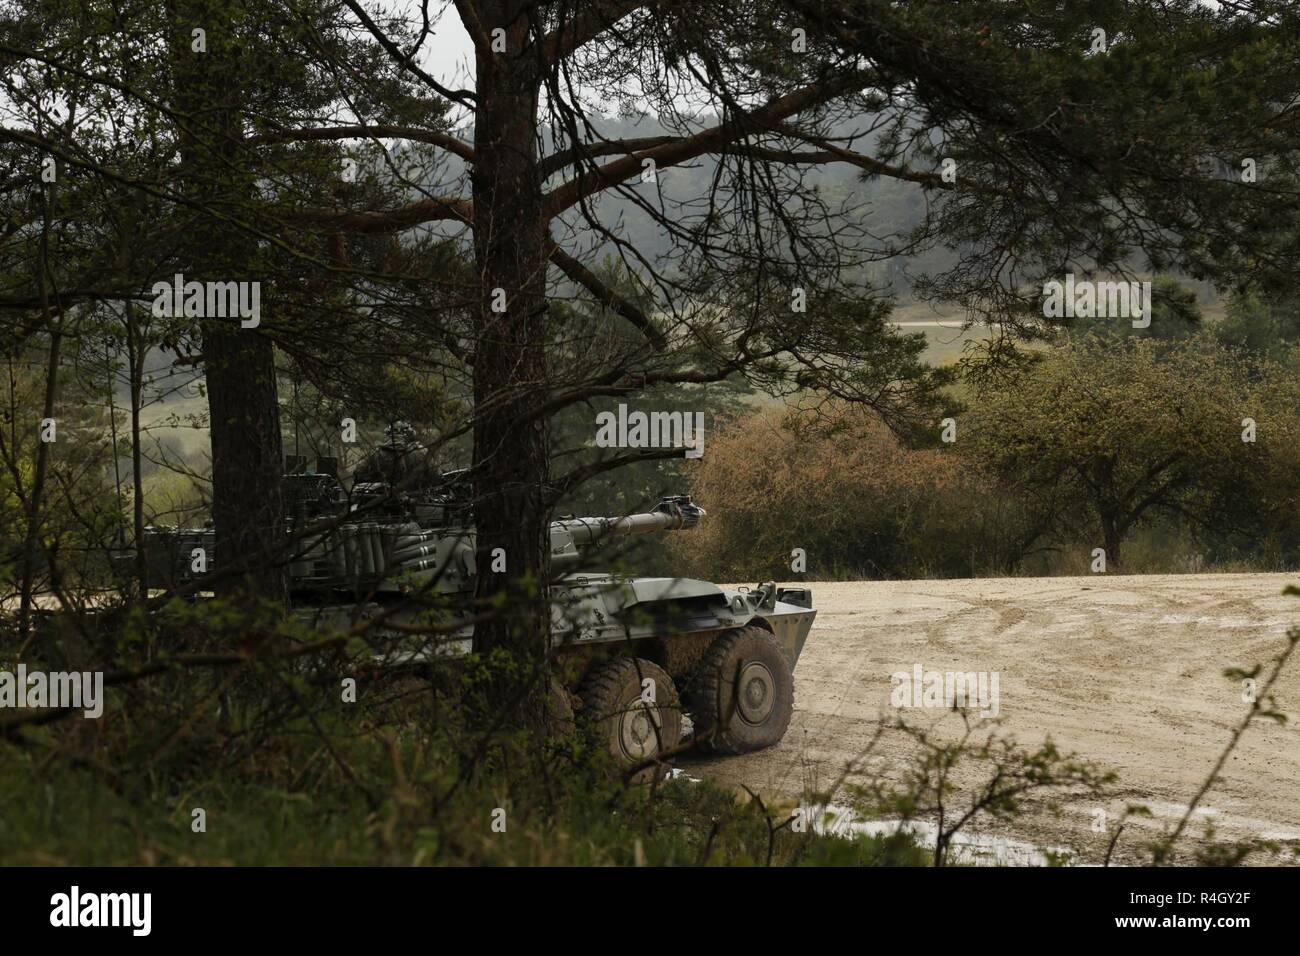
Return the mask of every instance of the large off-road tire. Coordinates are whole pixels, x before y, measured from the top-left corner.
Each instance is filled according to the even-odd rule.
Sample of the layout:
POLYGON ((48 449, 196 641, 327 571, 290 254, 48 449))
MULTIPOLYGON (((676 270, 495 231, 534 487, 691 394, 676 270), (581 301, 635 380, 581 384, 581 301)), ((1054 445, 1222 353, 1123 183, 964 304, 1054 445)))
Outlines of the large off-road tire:
MULTIPOLYGON (((640 658, 620 658, 597 665, 587 676, 580 688, 582 722, 598 745, 606 749, 619 765, 626 768, 642 763, 678 746, 682 735, 682 711, 677 691, 670 676, 654 663, 640 658)), ((633 779, 647 781, 654 778, 662 769, 651 765, 633 779)))
POLYGON ((793 714, 793 678, 791 666, 775 636, 760 627, 752 625, 724 632, 709 646, 689 684, 686 703, 694 725, 696 738, 703 749, 719 754, 738 754, 771 746, 782 740, 793 714))

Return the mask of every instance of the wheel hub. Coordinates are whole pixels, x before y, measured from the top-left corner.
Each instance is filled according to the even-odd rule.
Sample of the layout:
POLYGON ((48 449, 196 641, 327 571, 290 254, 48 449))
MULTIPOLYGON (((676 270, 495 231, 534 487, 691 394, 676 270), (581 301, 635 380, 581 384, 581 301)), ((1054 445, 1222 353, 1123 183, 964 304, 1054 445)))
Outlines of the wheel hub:
POLYGON ((620 746, 624 753, 633 760, 645 759, 658 751, 661 721, 656 708, 638 701, 632 703, 621 717, 619 729, 620 746))
POLYGON ((741 671, 738 684, 739 691, 737 709, 740 716, 746 723, 757 725, 763 723, 771 714, 775 705, 776 694, 775 679, 767 666, 757 661, 752 661, 745 664, 741 671))

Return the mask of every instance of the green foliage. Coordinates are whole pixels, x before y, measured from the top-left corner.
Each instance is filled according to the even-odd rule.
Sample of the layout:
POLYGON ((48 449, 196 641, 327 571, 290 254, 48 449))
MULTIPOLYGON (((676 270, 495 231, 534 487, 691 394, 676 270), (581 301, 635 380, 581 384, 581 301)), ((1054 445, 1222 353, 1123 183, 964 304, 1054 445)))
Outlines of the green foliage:
POLYGON ((268 614, 251 618, 238 608, 215 601, 190 607, 175 604, 166 615, 105 618, 107 645, 130 659, 147 643, 159 648, 152 671, 121 675, 109 691, 101 724, 75 719, 0 729, 0 864, 489 865, 915 865, 925 862, 910 839, 862 837, 849 841, 792 831, 785 811, 708 783, 673 778, 653 787, 628 786, 580 735, 558 736, 511 726, 486 727, 473 716, 475 696, 518 662, 490 657, 418 671, 369 667, 372 650, 343 644, 307 655, 297 653, 310 634, 268 614), (345 702, 340 687, 344 675, 357 681, 356 703, 345 702), (245 636, 237 652, 228 651, 232 628, 245 636), (203 809, 206 830, 196 831, 196 809, 203 809))
POLYGON ((211 779, 172 793, 118 793, 91 770, 42 770, 30 754, 13 756, 0 772, 0 796, 8 810, 0 820, 0 865, 615 865, 767 865, 770 842, 774 865, 835 866, 925 865, 925 856, 912 841, 897 837, 807 837, 782 830, 772 837, 768 819, 755 803, 738 803, 733 793, 706 782, 667 781, 654 794, 641 790, 620 794, 610 785, 555 778, 543 805, 518 792, 507 800, 490 781, 460 790, 452 800, 432 809, 425 788, 453 782, 449 769, 422 769, 415 780, 400 777, 412 761, 408 747, 368 744, 372 761, 363 760, 364 745, 351 746, 340 753, 386 793, 373 811, 338 782, 290 791, 250 780, 211 779), (192 832, 194 808, 207 810, 207 832, 192 832), (505 832, 493 831, 493 810, 505 809, 505 832))
POLYGON ((1287 299, 1267 298, 1258 291, 1248 288, 1235 290, 1228 300, 1224 317, 1213 329, 1216 339, 1226 346, 1282 361, 1300 343, 1300 299, 1293 297, 1287 299))
POLYGON ((1046 351, 1020 351, 1001 360, 999 373, 964 379, 970 409, 954 413, 956 442, 933 448, 909 448, 868 415, 826 405, 818 414, 758 410, 736 419, 711 441, 705 459, 690 466, 691 490, 711 514, 701 527, 670 541, 682 572, 717 579, 791 578, 791 548, 804 548, 811 577, 969 576, 996 573, 1087 573, 1094 548, 1106 547, 1108 565, 1137 572, 1292 568, 1300 559, 1300 380, 1293 357, 1279 363, 1225 349, 1204 333, 1186 339, 1150 340, 1119 334, 1088 334, 1046 351), (1247 419, 1253 420, 1253 441, 1243 441, 1247 419))
POLYGON ((1079 341, 1089 337, 1097 337, 1112 340, 1122 340, 1136 338, 1169 342, 1186 340, 1195 335, 1202 327, 1203 317, 1195 291, 1184 286, 1175 278, 1168 276, 1158 276, 1151 283, 1151 305, 1150 326, 1146 328, 1134 328, 1130 317, 1111 317, 1075 318, 1067 329, 1071 340, 1079 341))
POLYGON ((1201 338, 1173 344, 1145 340, 1090 336, 1046 354, 1022 374, 980 391, 959 450, 1029 502, 1058 535, 1106 549, 1108 566, 1120 566, 1122 541, 1135 529, 1162 514, 1227 535, 1260 526, 1283 514, 1296 492, 1296 479, 1282 463, 1293 459, 1297 408, 1282 396, 1294 393, 1294 384, 1277 365, 1255 366, 1201 338), (1247 418, 1256 421, 1255 441, 1242 440, 1247 418), (1263 470, 1282 484, 1267 488, 1257 480, 1263 470))
POLYGON ((1013 820, 1032 802, 1039 801, 1050 809, 1058 811, 1063 800, 1107 795, 1117 776, 1072 753, 1062 753, 1050 739, 1035 748, 1027 748, 996 730, 996 725, 972 719, 966 711, 958 711, 963 730, 955 735, 940 735, 933 726, 919 727, 899 719, 894 728, 912 738, 921 750, 917 760, 903 770, 899 784, 878 781, 859 789, 884 811, 906 823, 917 819, 938 821, 933 856, 934 866, 950 864, 955 836, 976 817, 992 822, 1013 820), (983 782, 969 786, 969 773, 979 774, 983 782))
MULTIPOLYGON (((48 589, 54 567, 66 586, 104 581, 107 575, 105 549, 117 541, 123 526, 122 504, 112 488, 110 444, 107 440, 107 416, 71 374, 60 376, 59 387, 67 403, 57 408, 53 442, 42 443, 43 392, 45 385, 44 349, 16 349, 4 359, 3 371, 7 384, 0 405, 3 432, 0 436, 0 604, 11 602, 19 589, 38 458, 43 449, 48 458, 48 470, 36 519, 33 560, 35 590, 48 589)), ((41 335, 37 341, 48 348, 41 335)))

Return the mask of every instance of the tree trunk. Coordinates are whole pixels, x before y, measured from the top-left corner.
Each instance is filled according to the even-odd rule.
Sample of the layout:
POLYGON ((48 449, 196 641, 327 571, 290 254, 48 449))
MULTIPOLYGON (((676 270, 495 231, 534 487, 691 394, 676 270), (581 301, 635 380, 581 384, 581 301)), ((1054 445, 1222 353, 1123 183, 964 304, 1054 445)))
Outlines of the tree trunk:
POLYGON ((223 571, 238 562, 244 573, 217 583, 218 594, 242 593, 282 601, 288 598, 281 548, 285 545, 280 485, 283 461, 273 348, 269 340, 248 330, 221 328, 214 322, 204 329, 205 369, 209 399, 213 478, 213 513, 217 546, 217 571, 223 571))
MULTIPOLYGON (((35 471, 29 495, 24 543, 20 599, 20 634, 23 640, 18 656, 24 652, 31 638, 30 621, 34 598, 35 577, 41 530, 44 520, 42 499, 48 470, 50 451, 49 443, 40 440, 41 422, 38 422, 35 471)), ((50 334, 50 344, 41 421, 55 417, 64 315, 51 313, 47 282, 49 274, 49 196, 42 190, 41 197, 42 228, 40 246, 38 287, 43 321, 50 334)), ((17 442, 11 444, 17 454, 17 442)), ((57 442, 57 421, 55 436, 57 442)))
POLYGON ((1105 552, 1108 571, 1121 569, 1121 536, 1116 519, 1112 516, 1102 515, 1102 526, 1105 552))
POLYGON ((135 546, 135 564, 136 584, 139 600, 144 601, 148 596, 148 580, 144 528, 144 492, 142 450, 141 446, 142 430, 141 414, 143 397, 143 371, 146 349, 139 340, 137 320, 134 303, 123 302, 123 315, 126 335, 129 387, 133 506, 132 513, 133 539, 135 546))
POLYGON ((544 216, 537 154, 538 78, 532 52, 521 52, 528 37, 526 17, 515 15, 520 5, 510 0, 488 0, 479 4, 481 22, 488 33, 500 26, 506 33, 506 52, 477 51, 476 163, 472 174, 476 264, 482 285, 474 361, 475 420, 474 435, 478 584, 476 597, 501 611, 496 618, 475 627, 475 650, 502 648, 536 663, 544 659, 549 632, 546 588, 550 547, 543 493, 548 470, 547 423, 529 417, 545 399, 545 291, 547 223, 544 216))
MULTIPOLYGON (((216 533, 215 571, 222 573, 239 566, 243 573, 217 579, 216 590, 221 595, 287 600, 286 578, 279 550, 285 545, 280 485, 283 461, 273 343, 258 328, 241 328, 239 318, 208 318, 203 323, 204 370, 209 401, 213 480, 213 517, 216 533)), ((246 207, 253 188, 235 154, 241 139, 240 110, 243 68, 238 31, 244 27, 237 0, 173 0, 172 9, 177 103, 186 119, 186 132, 182 132, 182 174, 188 196, 237 216, 246 207), (192 50, 192 29, 205 29, 206 53, 192 50)), ((185 278, 201 280, 252 281, 253 240, 229 223, 201 219, 192 238, 187 261, 201 272, 185 278)))

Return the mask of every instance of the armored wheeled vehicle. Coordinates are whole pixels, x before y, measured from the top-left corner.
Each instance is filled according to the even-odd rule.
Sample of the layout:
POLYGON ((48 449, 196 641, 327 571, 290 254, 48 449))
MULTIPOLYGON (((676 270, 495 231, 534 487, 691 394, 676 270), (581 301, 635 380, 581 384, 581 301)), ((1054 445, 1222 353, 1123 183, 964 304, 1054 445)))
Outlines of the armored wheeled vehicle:
MULTIPOLYGON (((550 525, 551 565, 551 647, 557 678, 574 711, 618 760, 633 766, 680 747, 687 718, 699 748, 730 755, 770 746, 782 740, 793 710, 793 671, 816 615, 808 588, 779 588, 773 581, 737 589, 685 578, 643 577, 580 570, 585 550, 627 536, 690 529, 705 517, 705 511, 685 495, 665 497, 649 512, 621 516, 560 518, 550 525)), ((423 476, 411 472, 406 446, 394 437, 357 473, 347 493, 327 458, 308 471, 302 459, 292 459, 283 483, 289 532, 329 525, 326 531, 298 536, 287 567, 295 613, 320 629, 351 628, 369 618, 365 633, 385 663, 417 663, 432 656, 469 653, 474 629, 467 624, 434 644, 412 641, 411 610, 419 596, 472 597, 480 572, 464 472, 423 476)), ((221 569, 213 529, 150 529, 145 538, 151 587, 202 586, 197 578, 221 569)))

